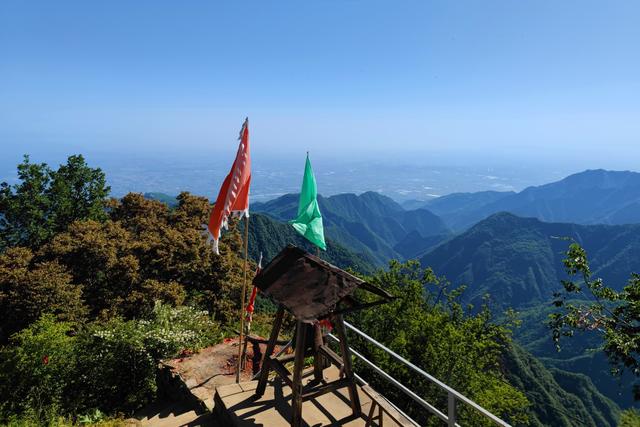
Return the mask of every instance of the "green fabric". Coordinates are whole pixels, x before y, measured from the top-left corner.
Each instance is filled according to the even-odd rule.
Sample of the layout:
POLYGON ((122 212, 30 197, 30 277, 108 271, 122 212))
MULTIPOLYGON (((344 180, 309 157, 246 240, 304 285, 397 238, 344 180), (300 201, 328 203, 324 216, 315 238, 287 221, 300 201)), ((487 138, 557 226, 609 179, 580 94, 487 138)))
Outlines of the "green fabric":
POLYGON ((307 156, 305 169, 299 203, 297 218, 289 222, 295 230, 311 242, 320 248, 326 251, 326 245, 324 235, 322 218, 317 201, 317 188, 308 154, 307 156))

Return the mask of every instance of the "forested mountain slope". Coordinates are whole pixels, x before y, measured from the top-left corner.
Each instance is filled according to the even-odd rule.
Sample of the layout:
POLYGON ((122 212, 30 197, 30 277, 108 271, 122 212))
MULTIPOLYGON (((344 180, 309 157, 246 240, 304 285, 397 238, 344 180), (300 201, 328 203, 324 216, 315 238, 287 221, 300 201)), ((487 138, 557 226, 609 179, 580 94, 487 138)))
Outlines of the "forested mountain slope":
MULTIPOLYGON (((449 236, 450 232, 442 220, 427 209, 405 210, 393 200, 374 192, 368 192, 360 195, 350 194, 341 194, 329 197, 318 196, 318 200, 323 217, 326 237, 358 253, 366 254, 375 260, 377 265, 384 266, 390 258, 398 258, 403 259, 417 254, 397 251, 394 247, 410 234, 418 237, 427 238, 429 242, 440 242, 449 236)), ((253 211, 266 213, 282 222, 295 218, 298 205, 298 195, 289 194, 265 203, 257 203, 252 206, 253 211)))
POLYGON ((509 213, 498 213, 477 224, 467 231, 440 245, 420 259, 423 265, 433 267, 437 273, 445 276, 455 284, 469 284, 466 294, 466 301, 478 302, 485 293, 489 293, 497 306, 519 308, 536 303, 549 302, 554 291, 559 289, 561 279, 565 278, 562 260, 568 244, 564 237, 573 239, 581 244, 589 253, 595 275, 603 278, 606 282, 621 288, 626 282, 631 271, 640 271, 640 225, 581 225, 562 223, 546 223, 533 218, 522 218, 509 213))
MULTIPOLYGON (((264 266, 284 248, 289 244, 293 244, 306 250, 312 254, 316 254, 316 247, 299 234, 289 225, 263 214, 254 214, 250 216, 249 239, 249 256, 257 262, 262 253, 264 266)), ((357 254, 336 243, 330 239, 327 239, 327 251, 320 251, 321 258, 341 268, 350 268, 361 273, 367 274, 374 271, 375 260, 364 254, 357 254)), ((239 226, 240 230, 244 230, 244 221, 239 226)))
POLYGON ((598 340, 581 335, 565 341, 563 351, 558 354, 552 342, 550 330, 546 326, 547 319, 553 308, 551 304, 553 293, 560 288, 560 280, 566 278, 562 262, 569 242, 558 237, 573 238, 587 249, 594 274, 619 289, 625 284, 631 272, 640 271, 640 225, 583 225, 542 222, 533 218, 521 218, 508 213, 499 213, 488 218, 462 234, 441 245, 420 259, 423 265, 433 267, 436 273, 444 276, 455 285, 468 284, 462 300, 480 305, 483 295, 489 294, 491 307, 497 314, 510 307, 522 311, 523 326, 515 331, 515 339, 545 362, 545 366, 586 374, 591 378, 601 392, 625 407, 631 405, 631 382, 628 378, 620 382, 611 376, 607 362, 601 353, 596 350, 598 340))
POLYGON ((547 369, 540 361, 524 350, 518 344, 513 344, 503 355, 503 361, 508 381, 523 391, 531 403, 530 420, 530 426, 574 427, 579 426, 602 427, 606 426, 615 427, 620 413, 619 407, 610 399, 601 394, 586 375, 572 373, 556 369, 547 369))

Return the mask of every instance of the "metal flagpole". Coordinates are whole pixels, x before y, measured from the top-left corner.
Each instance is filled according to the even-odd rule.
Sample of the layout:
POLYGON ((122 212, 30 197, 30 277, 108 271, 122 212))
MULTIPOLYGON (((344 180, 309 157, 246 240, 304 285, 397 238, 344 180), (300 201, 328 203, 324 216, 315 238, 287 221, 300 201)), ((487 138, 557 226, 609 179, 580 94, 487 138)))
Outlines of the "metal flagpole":
POLYGON ((249 217, 247 213, 245 225, 244 246, 244 277, 241 295, 240 314, 240 325, 237 368, 236 375, 236 383, 239 383, 240 379, 240 373, 242 366, 243 344, 244 322, 245 301, 246 297, 247 278, 248 258, 248 239, 249 221, 249 217))

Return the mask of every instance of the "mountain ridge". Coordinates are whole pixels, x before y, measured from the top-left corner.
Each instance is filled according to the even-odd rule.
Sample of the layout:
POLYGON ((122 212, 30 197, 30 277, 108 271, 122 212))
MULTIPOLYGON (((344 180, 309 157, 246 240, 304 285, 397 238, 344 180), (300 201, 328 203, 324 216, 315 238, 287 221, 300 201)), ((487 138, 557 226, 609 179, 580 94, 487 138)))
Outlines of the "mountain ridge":
POLYGON ((503 211, 526 217, 531 216, 547 222, 569 222, 581 224, 607 224, 616 225, 640 222, 640 173, 631 171, 613 171, 601 169, 594 169, 572 174, 558 181, 536 186, 530 186, 519 192, 511 194, 486 192, 453 194, 429 201, 425 206, 432 209, 437 214, 442 216, 448 226, 454 230, 463 230, 495 213, 503 211), (444 210, 438 207, 448 200, 464 200, 465 198, 471 201, 471 207, 460 206, 457 210, 444 210))
MULTIPOLYGON (((439 242, 450 236, 450 231, 439 217, 426 209, 406 210, 390 198, 374 192, 366 192, 359 195, 348 193, 335 195, 328 197, 318 196, 319 207, 322 214, 326 237, 355 252, 366 254, 376 260, 376 266, 385 266, 389 260, 394 258, 405 259, 406 255, 397 251, 394 246, 410 234, 417 234, 422 238, 428 238, 429 242, 439 242)), ((298 194, 288 194, 264 203, 253 204, 253 211, 264 213, 280 221, 287 221, 296 217, 298 204, 298 194)))

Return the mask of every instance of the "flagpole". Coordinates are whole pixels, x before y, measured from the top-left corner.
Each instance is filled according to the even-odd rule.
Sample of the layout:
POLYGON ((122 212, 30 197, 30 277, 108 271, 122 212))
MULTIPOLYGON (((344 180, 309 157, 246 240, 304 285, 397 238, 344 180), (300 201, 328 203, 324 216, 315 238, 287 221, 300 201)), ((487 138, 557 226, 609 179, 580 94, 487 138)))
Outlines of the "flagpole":
POLYGON ((238 362, 236 374, 236 383, 240 383, 240 373, 242 366, 244 323, 244 317, 246 293, 247 281, 248 255, 248 241, 249 219, 248 213, 246 216, 244 239, 244 276, 241 294, 240 315, 240 331, 239 335, 238 358, 238 362))

